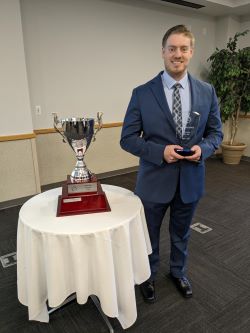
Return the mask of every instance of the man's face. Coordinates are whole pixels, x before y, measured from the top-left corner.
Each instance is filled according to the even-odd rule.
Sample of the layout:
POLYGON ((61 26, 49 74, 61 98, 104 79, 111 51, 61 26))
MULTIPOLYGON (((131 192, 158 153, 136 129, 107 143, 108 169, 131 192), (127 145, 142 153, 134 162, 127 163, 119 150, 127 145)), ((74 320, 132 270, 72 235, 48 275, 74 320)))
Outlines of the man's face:
POLYGON ((162 51, 162 57, 164 60, 166 70, 170 76, 179 81, 185 74, 190 60, 193 54, 193 49, 191 46, 191 40, 183 34, 172 34, 168 38, 162 51))

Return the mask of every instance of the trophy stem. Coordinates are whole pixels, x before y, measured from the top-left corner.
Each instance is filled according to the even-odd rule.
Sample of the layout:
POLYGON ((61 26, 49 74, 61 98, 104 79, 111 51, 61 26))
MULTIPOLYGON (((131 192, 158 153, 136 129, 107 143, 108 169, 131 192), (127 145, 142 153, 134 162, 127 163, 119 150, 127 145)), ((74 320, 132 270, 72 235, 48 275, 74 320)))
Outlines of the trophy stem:
POLYGON ((77 155, 77 161, 74 169, 71 174, 71 176, 70 178, 73 183, 77 183, 91 180, 93 176, 89 169, 87 167, 83 159, 83 157, 78 157, 77 155))

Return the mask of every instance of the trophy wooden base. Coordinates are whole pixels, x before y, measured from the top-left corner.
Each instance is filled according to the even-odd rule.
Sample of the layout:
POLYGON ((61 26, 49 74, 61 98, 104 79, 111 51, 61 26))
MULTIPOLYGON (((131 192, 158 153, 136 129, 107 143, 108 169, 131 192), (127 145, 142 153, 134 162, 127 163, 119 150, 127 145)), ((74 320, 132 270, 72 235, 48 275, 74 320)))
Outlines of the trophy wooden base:
POLYGON ((73 183, 70 180, 70 176, 68 176, 67 181, 63 184, 62 189, 62 194, 58 198, 57 217, 81 214, 94 213, 102 212, 111 211, 105 192, 103 191, 100 183, 94 175, 92 180, 87 182, 73 183))

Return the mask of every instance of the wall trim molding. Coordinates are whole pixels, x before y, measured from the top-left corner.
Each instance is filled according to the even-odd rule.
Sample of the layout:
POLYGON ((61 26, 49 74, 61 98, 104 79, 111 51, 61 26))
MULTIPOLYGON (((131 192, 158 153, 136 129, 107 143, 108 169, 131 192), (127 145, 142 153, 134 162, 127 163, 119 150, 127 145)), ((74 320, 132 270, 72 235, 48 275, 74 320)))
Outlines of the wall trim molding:
MULTIPOLYGON (((56 133, 56 130, 53 128, 46 128, 44 129, 38 129, 34 130, 34 133, 37 135, 47 134, 56 133)), ((104 124, 103 123, 102 128, 106 128, 121 127, 123 124, 123 122, 116 122, 114 123, 110 123, 104 124)), ((97 126, 98 125, 94 126, 97 127, 97 126)), ((60 131, 60 128, 59 129, 60 131)))
POLYGON ((43 134, 47 134, 56 133, 56 130, 53 128, 46 128, 48 129, 44 128, 46 129, 40 129, 34 130, 34 133, 37 135, 43 134))
POLYGON ((36 137, 36 134, 34 133, 26 133, 26 134, 10 135, 4 136, 0 136, 0 142, 11 141, 23 140, 32 139, 36 137))
MULTIPOLYGON (((46 128, 42 129, 37 129, 33 130, 33 133, 29 133, 12 135, 0 136, 0 142, 11 141, 21 140, 25 140, 29 139, 36 138, 37 135, 47 134, 56 133, 56 130, 53 128, 46 128)), ((123 122, 116 122, 112 123, 107 123, 102 125, 102 128, 106 128, 121 127, 123 124, 123 122)))

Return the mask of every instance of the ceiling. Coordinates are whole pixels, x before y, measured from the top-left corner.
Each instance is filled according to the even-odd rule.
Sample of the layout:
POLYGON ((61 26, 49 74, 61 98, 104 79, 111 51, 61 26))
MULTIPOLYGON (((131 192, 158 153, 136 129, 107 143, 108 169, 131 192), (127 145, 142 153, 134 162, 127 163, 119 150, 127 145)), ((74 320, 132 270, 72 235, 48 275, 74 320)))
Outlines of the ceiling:
POLYGON ((146 0, 148 1, 160 4, 164 6, 168 6, 173 8, 185 9, 202 13, 214 16, 223 16, 228 15, 245 16, 250 15, 250 0, 184 0, 186 1, 178 0, 181 2, 186 3, 191 3, 204 6, 203 8, 197 9, 192 8, 181 5, 175 4, 161 0, 146 0))

